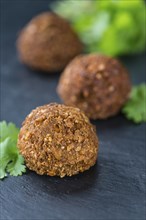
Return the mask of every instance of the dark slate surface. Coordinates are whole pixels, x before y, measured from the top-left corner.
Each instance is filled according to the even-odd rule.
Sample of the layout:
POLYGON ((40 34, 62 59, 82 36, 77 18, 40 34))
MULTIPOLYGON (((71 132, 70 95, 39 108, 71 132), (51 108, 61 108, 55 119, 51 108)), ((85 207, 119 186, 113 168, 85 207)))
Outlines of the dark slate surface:
MULTIPOLYGON (((55 177, 40 176, 28 170, 27 174, 20 177, 9 177, 0 182, 0 188, 1 192, 0 199, 0 216, 2 220, 21 220, 68 219, 73 220, 77 219, 118 220, 144 220, 146 216, 145 201, 146 184, 145 175, 146 168, 145 159, 146 154, 145 147, 145 124, 136 125, 126 120, 121 114, 115 117, 105 121, 94 121, 100 140, 100 150, 97 164, 90 170, 82 174, 69 178, 60 179, 55 177)), ((47 9, 49 1, 39 0, 12 0, 1 0, 1 70, 1 118, 10 121, 14 121, 19 127, 27 114, 35 107, 50 102, 60 102, 55 90, 59 78, 59 74, 51 75, 46 75, 29 70, 18 61, 15 45, 17 34, 24 24, 28 22, 31 17, 36 14, 47 9)), ((129 57, 125 57, 121 59, 129 69, 133 83, 139 83, 145 80, 145 72, 144 55, 129 57)))

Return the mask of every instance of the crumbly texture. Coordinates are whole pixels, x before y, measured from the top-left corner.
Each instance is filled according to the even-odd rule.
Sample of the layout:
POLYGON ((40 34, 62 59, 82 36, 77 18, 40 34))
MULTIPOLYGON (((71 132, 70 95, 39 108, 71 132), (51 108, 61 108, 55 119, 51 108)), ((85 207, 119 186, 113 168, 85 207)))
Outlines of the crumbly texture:
POLYGON ((89 118, 96 119, 104 119, 117 114, 127 99, 129 95, 131 88, 131 83, 129 78, 128 73, 124 66, 117 60, 109 57, 97 54, 91 54, 89 55, 81 55, 75 58, 66 68, 62 74, 60 79, 59 84, 57 89, 58 93, 66 105, 75 106, 79 108, 84 111, 89 118))
POLYGON ((20 153, 24 156, 27 167, 41 175, 46 174, 52 176, 56 175, 62 177, 66 176, 71 176, 80 172, 87 170, 96 163, 97 156, 98 150, 98 140, 95 129, 90 123, 88 118, 77 108, 72 107, 68 107, 64 105, 54 103, 54 104, 45 105, 37 108, 30 113, 25 120, 19 134, 18 142, 18 146, 20 153))
POLYGON ((34 69, 41 70, 47 72, 61 71, 68 63, 72 58, 81 53, 83 46, 75 32, 71 28, 68 22, 59 16, 53 13, 49 12, 45 12, 33 18, 28 24, 21 32, 18 38, 17 43, 18 50, 21 61, 27 65, 34 69))

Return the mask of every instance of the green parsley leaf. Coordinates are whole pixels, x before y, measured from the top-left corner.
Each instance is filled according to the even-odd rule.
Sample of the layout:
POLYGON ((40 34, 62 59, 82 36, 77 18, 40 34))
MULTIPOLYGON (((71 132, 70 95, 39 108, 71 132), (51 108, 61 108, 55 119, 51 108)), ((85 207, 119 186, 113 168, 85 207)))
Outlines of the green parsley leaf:
POLYGON ((7 172, 11 173, 10 174, 10 175, 15 176, 22 175, 22 173, 26 172, 26 168, 24 164, 24 159, 21 155, 17 155, 19 156, 15 158, 12 162, 8 164, 7 168, 7 172))
POLYGON ((10 123, 7 124, 5 121, 1 121, 3 122, 0 122, 0 142, 4 140, 8 137, 10 137, 12 140, 17 142, 17 141, 19 130, 15 125, 16 124, 10 123))
POLYGON ((78 34, 81 39, 84 43, 88 52, 101 52, 101 53, 113 56, 128 54, 140 53, 145 50, 146 42, 146 38, 145 25, 146 19, 145 12, 146 8, 144 0, 125 1, 127 0, 108 0, 104 1, 100 0, 90 0, 82 1, 68 0, 56 1, 58 2, 53 3, 52 8, 55 12, 64 17, 70 21, 74 29, 78 34))
POLYGON ((122 109, 122 111, 125 115, 127 119, 131 120, 136 123, 146 122, 146 84, 142 84, 138 86, 134 86, 131 92, 130 97, 128 101, 122 109))
POLYGON ((17 141, 19 130, 16 126, 12 123, 7 124, 4 120, 3 122, 0 122, 0 179, 2 179, 7 176, 7 172, 8 173, 13 176, 23 175, 21 174, 25 172, 26 172, 26 168, 24 164, 24 160, 22 156, 19 153, 17 146, 17 141))

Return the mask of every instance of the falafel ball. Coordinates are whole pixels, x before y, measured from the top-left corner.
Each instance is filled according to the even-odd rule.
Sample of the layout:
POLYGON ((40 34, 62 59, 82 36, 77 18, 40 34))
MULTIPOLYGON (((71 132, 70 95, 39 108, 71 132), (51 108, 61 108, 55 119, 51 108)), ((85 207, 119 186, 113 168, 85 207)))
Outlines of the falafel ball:
POLYGON ((98 150, 98 139, 96 135, 95 129, 90 123, 88 118, 78 108, 70 107, 64 105, 53 103, 54 104, 45 105, 37 108, 30 113, 25 120, 19 134, 18 143, 18 147, 22 155, 24 156, 27 167, 41 175, 46 174, 52 176, 56 175, 62 177, 66 176, 71 176, 80 172, 87 170, 96 163, 97 156, 98 150))
POLYGON ((92 119, 104 119, 117 114, 127 99, 129 95, 131 88, 131 84, 128 73, 124 66, 117 60, 103 55, 95 54, 88 55, 81 55, 75 58, 66 68, 61 76, 57 90, 60 96, 66 105, 75 106, 79 108, 84 111, 87 116, 92 119))
POLYGON ((20 60, 27 65, 34 69, 35 69, 47 72, 53 72, 62 70, 68 63, 72 58, 81 53, 83 46, 75 32, 71 28, 69 24, 66 20, 55 14, 50 12, 45 12, 37 16, 32 19, 21 32, 18 38, 17 43, 18 51, 20 56, 20 60))

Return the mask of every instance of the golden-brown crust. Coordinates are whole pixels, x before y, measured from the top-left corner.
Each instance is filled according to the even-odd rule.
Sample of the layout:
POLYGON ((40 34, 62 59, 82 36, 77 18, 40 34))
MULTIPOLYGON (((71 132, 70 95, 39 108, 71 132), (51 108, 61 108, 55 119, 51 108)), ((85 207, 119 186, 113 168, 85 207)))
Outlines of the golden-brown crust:
POLYGON ((95 129, 90 123, 88 119, 79 109, 58 104, 53 104, 45 105, 37 108, 30 113, 25 120, 19 134, 18 143, 18 147, 21 153, 24 157, 27 165, 30 169, 36 171, 39 175, 46 174, 52 176, 56 175, 62 177, 66 176, 71 176, 80 172, 87 170, 96 163, 97 156, 98 150, 98 140, 96 134, 95 129))
POLYGON ((118 60, 105 56, 97 54, 92 54, 88 55, 81 55, 76 57, 66 68, 62 74, 60 79, 59 84, 57 89, 58 93, 66 105, 75 106, 79 108, 86 113, 87 116, 93 119, 104 119, 117 114, 127 99, 129 95, 131 88, 131 83, 127 71, 124 67, 118 60))
POLYGON ((83 46, 75 32, 71 28, 68 22, 62 18, 55 14, 50 12, 45 12, 37 16, 32 19, 21 32, 18 38, 17 43, 18 50, 20 57, 21 61, 32 68, 48 72, 59 71, 63 69, 68 63, 72 58, 81 53, 83 46))

